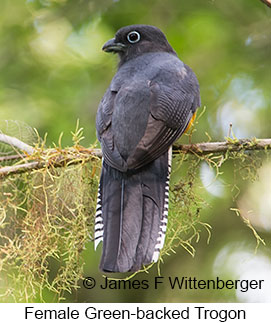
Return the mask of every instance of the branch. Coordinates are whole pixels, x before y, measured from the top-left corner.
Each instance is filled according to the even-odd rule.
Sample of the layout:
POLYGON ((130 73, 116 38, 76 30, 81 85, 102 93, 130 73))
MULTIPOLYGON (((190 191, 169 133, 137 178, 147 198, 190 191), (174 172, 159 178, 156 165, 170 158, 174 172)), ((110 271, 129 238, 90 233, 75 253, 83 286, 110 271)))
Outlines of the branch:
POLYGON ((11 146, 18 148, 19 150, 27 152, 29 154, 33 154, 34 152, 34 148, 25 143, 14 137, 13 137, 3 134, 0 133, 0 142, 2 142, 11 146))
POLYGON ((173 151, 179 151, 187 153, 193 153, 198 155, 202 155, 212 153, 218 153, 230 151, 251 150, 258 150, 271 149, 271 139, 254 139, 250 140, 246 139, 240 139, 240 140, 220 142, 210 142, 194 144, 176 145, 173 146, 173 151))
MULTIPOLYGON (((47 161, 42 160, 40 161, 35 161, 13 166, 0 167, 0 178, 13 174, 17 174, 38 169, 41 169, 49 166, 58 167, 62 167, 65 165, 72 165, 87 161, 93 158, 101 158, 102 154, 101 149, 84 148, 80 146, 80 149, 70 148, 63 150, 48 150, 51 154, 47 154, 47 161)), ((194 144, 173 145, 173 153, 187 153, 201 155, 216 153, 232 152, 244 150, 260 150, 271 149, 271 139, 254 139, 252 140, 242 139, 240 140, 236 140, 232 142, 228 141, 222 142, 209 142, 194 144)), ((14 155, 9 159, 17 159, 16 157, 20 158, 20 156, 14 155)), ((9 156, 6 156, 5 159, 6 161, 9 156)))
POLYGON ((269 7, 271 8, 271 0, 260 0, 269 7))
MULTIPOLYGON (((25 163, 17 165, 10 166, 0 167, 0 178, 3 177, 14 174, 18 174, 51 166, 55 168, 63 167, 66 165, 73 165, 88 161, 93 158, 102 158, 102 154, 101 149, 84 148, 80 148, 80 151, 73 148, 69 148, 65 150, 48 149, 48 154, 43 156, 41 154, 40 158, 45 157, 43 158, 47 160, 42 160, 25 163)), ((19 159, 20 156, 15 155, 10 159, 19 159)), ((7 159, 5 157, 5 162, 7 159)))

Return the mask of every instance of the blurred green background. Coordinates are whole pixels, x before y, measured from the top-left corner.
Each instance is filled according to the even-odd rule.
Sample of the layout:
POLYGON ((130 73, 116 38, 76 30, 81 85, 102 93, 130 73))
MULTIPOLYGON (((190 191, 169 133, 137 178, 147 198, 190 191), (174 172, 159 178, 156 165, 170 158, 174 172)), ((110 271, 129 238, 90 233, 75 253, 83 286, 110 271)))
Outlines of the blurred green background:
MULTIPOLYGON (((193 68, 200 81, 202 105, 208 108, 200 120, 192 142, 208 141, 207 131, 213 141, 223 140, 228 134, 229 124, 233 123, 233 132, 237 138, 271 138, 271 10, 258 0, 149 0, 101 0, 97 1, 83 0, 0 0, 0 120, 18 120, 38 129, 41 136, 48 132, 48 144, 58 141, 60 133, 64 132, 62 142, 64 147, 72 144, 70 131, 74 130, 77 118, 84 129, 85 138, 82 144, 88 146, 96 142, 95 127, 95 115, 100 100, 116 70, 117 57, 102 52, 101 47, 121 26, 138 23, 152 24, 162 29, 181 59, 193 68)), ((165 277, 185 276, 203 279, 218 277, 225 279, 265 279, 264 289, 247 292, 194 290, 190 291, 171 290, 166 283, 157 290, 102 290, 98 288, 87 290, 82 287, 71 295, 67 295, 67 301, 94 302, 243 302, 271 302, 271 160, 266 157, 259 171, 259 181, 247 183, 239 182, 238 172, 233 179, 233 163, 229 162, 225 167, 223 176, 216 180, 212 171, 203 163, 200 169, 202 192, 210 205, 203 213, 203 220, 212 226, 212 238, 207 246, 207 233, 203 232, 194 258, 180 247, 175 254, 165 258, 165 262, 161 267, 161 274, 165 277), (255 252, 256 241, 251 230, 231 211, 230 207, 238 207, 250 220, 266 243, 255 252), (242 190, 234 202, 229 184, 234 180, 242 190)), ((84 252, 85 260, 85 276, 95 277, 98 283, 104 281, 98 267, 101 249, 94 253, 91 241, 84 252)), ((158 272, 155 265, 148 274, 138 274, 135 279, 147 279, 151 281, 158 272)))

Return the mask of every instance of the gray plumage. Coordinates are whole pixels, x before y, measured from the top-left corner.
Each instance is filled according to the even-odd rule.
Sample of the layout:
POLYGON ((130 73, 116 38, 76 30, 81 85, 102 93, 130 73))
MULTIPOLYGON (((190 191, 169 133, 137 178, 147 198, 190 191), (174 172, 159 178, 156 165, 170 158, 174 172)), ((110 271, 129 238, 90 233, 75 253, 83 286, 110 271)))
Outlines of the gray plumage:
POLYGON ((197 79, 192 70, 179 59, 161 31, 156 27, 145 25, 135 25, 122 28, 116 34, 115 38, 107 42, 103 48, 106 52, 117 52, 120 57, 119 67, 99 106, 96 119, 97 135, 103 151, 103 164, 98 195, 95 230, 95 247, 103 240, 103 251, 100 267, 102 271, 118 272, 135 271, 157 259, 164 242, 167 221, 169 181, 171 153, 170 148, 175 140, 184 132, 197 108, 200 104, 199 87, 197 79))

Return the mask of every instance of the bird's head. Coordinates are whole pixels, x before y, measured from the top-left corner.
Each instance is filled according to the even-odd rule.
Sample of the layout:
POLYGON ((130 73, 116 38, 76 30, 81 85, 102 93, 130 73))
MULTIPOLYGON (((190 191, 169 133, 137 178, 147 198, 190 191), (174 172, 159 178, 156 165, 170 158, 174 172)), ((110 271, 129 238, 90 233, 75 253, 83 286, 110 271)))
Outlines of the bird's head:
POLYGON ((118 53, 120 57, 120 66, 125 62, 142 54, 150 52, 167 52, 171 53, 176 54, 168 42, 165 36, 162 31, 158 28, 153 26, 147 25, 131 25, 119 29, 115 35, 115 38, 111 39, 105 43, 102 49, 106 52, 118 53))

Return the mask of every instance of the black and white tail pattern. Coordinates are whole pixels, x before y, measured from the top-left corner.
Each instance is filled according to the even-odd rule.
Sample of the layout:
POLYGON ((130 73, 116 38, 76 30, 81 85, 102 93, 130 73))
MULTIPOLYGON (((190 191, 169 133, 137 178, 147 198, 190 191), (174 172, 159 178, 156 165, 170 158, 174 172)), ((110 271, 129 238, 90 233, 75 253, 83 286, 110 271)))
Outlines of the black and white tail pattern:
POLYGON ((103 241, 103 225, 102 210, 102 206, 101 187, 101 182, 99 185, 98 191, 97 202, 95 218, 95 223, 94 242, 94 246, 95 250, 96 250, 99 244, 99 243, 103 241))
POLYGON ((163 212, 162 216, 160 220, 159 232, 152 259, 153 262, 157 262, 159 258, 160 252, 162 250, 165 240, 166 231, 168 219, 169 196, 169 183, 171 170, 172 156, 172 148, 171 146, 168 152, 168 171, 165 188, 165 192, 164 205, 163 212))

